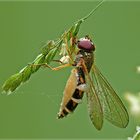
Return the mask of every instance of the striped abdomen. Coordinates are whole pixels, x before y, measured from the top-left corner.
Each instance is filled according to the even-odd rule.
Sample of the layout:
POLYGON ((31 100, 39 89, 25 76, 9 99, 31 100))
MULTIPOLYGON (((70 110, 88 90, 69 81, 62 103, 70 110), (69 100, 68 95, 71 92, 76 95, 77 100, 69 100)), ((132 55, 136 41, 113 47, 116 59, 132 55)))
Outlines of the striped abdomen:
POLYGON ((83 96, 84 91, 88 90, 87 89, 86 83, 85 80, 85 75, 83 69, 83 67, 81 63, 82 62, 81 59, 85 61, 84 62, 87 68, 87 70, 89 73, 93 63, 93 53, 91 52, 86 52, 83 50, 79 50, 79 51, 76 56, 75 63, 76 68, 74 68, 71 72, 71 74, 67 82, 64 92, 63 98, 61 103, 60 110, 58 114, 58 118, 62 118, 68 114, 74 111, 78 104, 80 103, 83 96))
POLYGON ((59 113, 58 114, 58 118, 62 118, 68 114, 74 111, 78 104, 79 103, 80 103, 83 96, 84 91, 80 90, 83 88, 84 89, 85 87, 83 86, 86 86, 85 81, 85 76, 83 71, 82 68, 78 67, 74 69, 73 69, 66 85, 66 87, 64 91, 64 95, 62 101, 59 113))

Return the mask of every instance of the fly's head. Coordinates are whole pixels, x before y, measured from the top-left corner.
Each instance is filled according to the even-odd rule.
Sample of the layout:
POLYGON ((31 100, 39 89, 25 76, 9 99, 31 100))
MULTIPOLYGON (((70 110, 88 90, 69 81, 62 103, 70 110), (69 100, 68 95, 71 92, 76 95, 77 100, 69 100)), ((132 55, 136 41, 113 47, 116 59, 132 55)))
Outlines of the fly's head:
POLYGON ((85 36, 84 38, 80 38, 77 43, 78 48, 86 51, 87 52, 91 52, 95 50, 95 46, 89 37, 90 36, 85 36))

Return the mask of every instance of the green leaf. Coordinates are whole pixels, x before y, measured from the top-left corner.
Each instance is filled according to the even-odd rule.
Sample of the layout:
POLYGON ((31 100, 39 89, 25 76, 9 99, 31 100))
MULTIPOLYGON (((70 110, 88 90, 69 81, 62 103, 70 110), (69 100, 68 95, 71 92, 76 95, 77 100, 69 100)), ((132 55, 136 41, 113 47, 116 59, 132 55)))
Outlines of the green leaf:
POLYGON ((40 67, 41 66, 36 66, 36 65, 44 63, 45 59, 45 55, 40 54, 40 56, 39 54, 31 65, 32 71, 32 73, 36 72, 40 67))
POLYGON ((71 36, 72 37, 75 27, 75 25, 73 25, 69 30, 67 34, 67 40, 70 40, 71 36))
POLYGON ((13 75, 7 80, 6 80, 2 87, 3 91, 8 92, 12 92, 21 84, 22 78, 22 74, 20 73, 18 73, 13 75))
POLYGON ((78 34, 80 27, 80 26, 83 21, 84 20, 80 20, 75 24, 75 28, 73 32, 73 36, 76 36, 78 34))
POLYGON ((48 54, 45 59, 45 62, 48 64, 52 61, 56 54, 58 50, 58 48, 55 48, 51 50, 48 54))
POLYGON ((22 75, 22 81, 23 83, 27 81, 27 79, 28 81, 32 73, 32 69, 31 66, 27 65, 29 66, 27 66, 20 71, 20 72, 22 75))
POLYGON ((43 55, 47 55, 51 49, 55 46, 55 42, 53 40, 49 40, 51 41, 47 42, 47 44, 45 44, 41 50, 41 52, 43 55))

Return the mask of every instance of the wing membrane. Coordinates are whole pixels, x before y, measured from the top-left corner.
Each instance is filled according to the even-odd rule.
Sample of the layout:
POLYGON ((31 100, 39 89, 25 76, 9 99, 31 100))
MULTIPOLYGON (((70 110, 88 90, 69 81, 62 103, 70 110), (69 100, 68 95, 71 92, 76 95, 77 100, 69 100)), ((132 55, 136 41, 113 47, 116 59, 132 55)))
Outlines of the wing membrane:
POLYGON ((89 89, 88 87, 89 90, 87 92, 87 98, 88 110, 90 118, 93 124, 96 128, 96 129, 100 130, 102 128, 103 122, 103 113, 102 108, 98 95, 96 91, 93 82, 92 84, 92 80, 89 74, 85 65, 84 63, 84 65, 86 80, 87 85, 89 85, 89 89))
POLYGON ((105 118, 110 122, 116 126, 123 128, 125 128, 127 125, 129 121, 129 119, 127 111, 125 107, 120 99, 114 90, 103 75, 101 73, 98 68, 94 65, 92 68, 92 81, 94 81, 96 93, 98 93, 99 98, 102 105, 103 113, 105 118))

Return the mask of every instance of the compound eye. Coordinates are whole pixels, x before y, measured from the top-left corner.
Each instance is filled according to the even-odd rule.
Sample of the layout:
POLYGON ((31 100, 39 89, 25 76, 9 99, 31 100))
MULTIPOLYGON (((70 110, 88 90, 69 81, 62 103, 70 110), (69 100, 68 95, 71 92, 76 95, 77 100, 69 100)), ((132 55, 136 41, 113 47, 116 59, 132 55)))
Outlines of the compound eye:
POLYGON ((87 38, 81 38, 78 42, 78 48, 88 51, 94 51, 95 49, 93 42, 89 39, 87 38))

